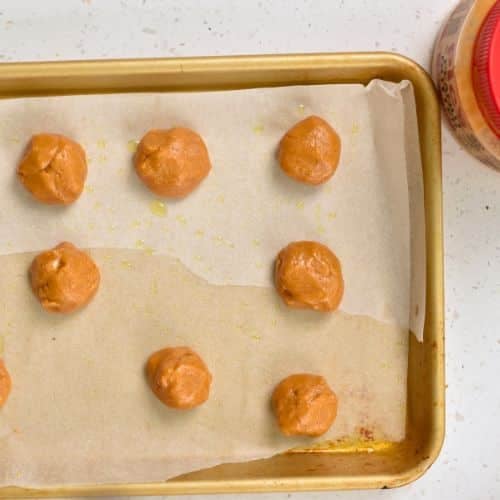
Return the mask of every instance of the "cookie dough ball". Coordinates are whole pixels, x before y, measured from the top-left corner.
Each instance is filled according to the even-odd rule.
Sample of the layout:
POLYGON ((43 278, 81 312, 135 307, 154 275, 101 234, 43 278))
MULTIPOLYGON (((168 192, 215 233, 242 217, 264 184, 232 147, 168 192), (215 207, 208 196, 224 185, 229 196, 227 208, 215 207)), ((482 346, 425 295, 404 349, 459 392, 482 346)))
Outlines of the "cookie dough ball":
POLYGON ((151 130, 140 141, 135 157, 135 168, 138 175, 147 187, 157 195, 166 197, 181 198, 192 192, 209 173, 211 165, 207 149, 201 137, 195 132, 186 128, 173 128, 168 130, 151 130))
POLYGON ((17 173, 20 180, 33 197, 42 203, 60 205, 67 205, 73 203, 82 193, 87 174, 87 166, 85 153, 82 147, 74 141, 61 135, 44 133, 33 136, 18 167, 17 173))
POLYGON ((331 390, 326 381, 322 376, 310 374, 294 374, 281 381, 275 389, 272 396, 272 406, 279 426, 283 434, 290 436, 298 435, 303 436, 319 436, 325 433, 332 426, 337 414, 337 399, 335 393, 331 390))
POLYGON ((167 406, 178 409, 191 409, 200 405, 208 399, 212 376, 202 359, 194 351, 187 347, 173 347, 163 349, 152 354, 147 361, 146 372, 148 382, 155 396, 167 406))
POLYGON ((285 134, 280 143, 278 156, 281 167, 287 175, 300 182, 313 185, 322 184, 332 177, 335 172, 339 162, 341 147, 340 138, 333 128, 322 118, 315 116, 311 116, 296 124, 285 134))
POLYGON ((29 272, 32 290, 42 305, 47 311, 61 313, 70 313, 86 305, 94 296, 99 286, 100 280, 100 274, 98 268, 89 255, 80 250, 70 243, 64 242, 52 249, 41 253, 33 260, 29 272))
POLYGON ((2 359, 0 359, 0 408, 5 404, 7 400, 11 390, 11 379, 9 374, 2 359))
POLYGON ((341 265, 335 254, 326 246, 317 242, 309 241, 292 242, 278 253, 275 265, 275 285, 279 294, 287 305, 294 308, 306 308, 318 311, 329 312, 337 309, 342 299, 344 288, 341 265))

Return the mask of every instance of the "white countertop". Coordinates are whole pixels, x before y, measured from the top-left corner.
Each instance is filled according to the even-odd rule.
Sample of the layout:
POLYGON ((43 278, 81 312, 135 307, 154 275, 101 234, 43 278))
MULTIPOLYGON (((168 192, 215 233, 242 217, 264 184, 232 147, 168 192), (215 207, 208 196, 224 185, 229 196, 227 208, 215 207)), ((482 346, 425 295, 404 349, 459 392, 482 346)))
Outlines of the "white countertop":
MULTIPOLYGON (((0 4, 0 61, 54 60, 61 59, 151 57, 225 54, 384 50, 399 52, 428 67, 431 49, 439 27, 457 1, 451 0, 320 0, 303 1, 281 0, 266 1, 194 0, 171 1, 149 0, 43 0, 3 0, 0 4)), ((483 500, 500 498, 500 386, 497 379, 500 349, 500 279, 500 174, 488 169, 466 154, 445 128, 443 139, 443 156, 446 273, 447 429, 445 445, 436 464, 418 481, 404 488, 383 491, 260 495, 260 500, 303 499, 367 500, 378 499, 423 499, 483 500)), ((241 495, 240 499, 256 498, 252 495, 241 495)))

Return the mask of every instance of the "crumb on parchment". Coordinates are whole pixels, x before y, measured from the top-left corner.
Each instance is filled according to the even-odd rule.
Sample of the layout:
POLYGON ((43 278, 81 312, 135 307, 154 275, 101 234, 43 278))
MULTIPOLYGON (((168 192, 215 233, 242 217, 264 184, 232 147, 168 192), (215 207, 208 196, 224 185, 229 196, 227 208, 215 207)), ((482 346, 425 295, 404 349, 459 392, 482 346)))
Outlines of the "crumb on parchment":
POLYGON ((151 200, 149 207, 152 214, 158 217, 166 217, 168 212, 168 210, 164 202, 163 202, 159 200, 153 200, 152 202, 151 200))

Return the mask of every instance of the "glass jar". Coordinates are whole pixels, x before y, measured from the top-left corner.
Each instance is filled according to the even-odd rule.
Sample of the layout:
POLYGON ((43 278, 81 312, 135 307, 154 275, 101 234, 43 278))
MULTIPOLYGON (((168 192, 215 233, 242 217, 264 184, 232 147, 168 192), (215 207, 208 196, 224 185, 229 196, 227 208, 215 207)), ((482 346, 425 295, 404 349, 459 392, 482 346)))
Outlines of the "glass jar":
POLYGON ((432 63, 432 74, 440 95, 444 113, 455 135, 468 151, 484 163, 500 170, 500 0, 462 0, 453 12, 438 37, 432 63))

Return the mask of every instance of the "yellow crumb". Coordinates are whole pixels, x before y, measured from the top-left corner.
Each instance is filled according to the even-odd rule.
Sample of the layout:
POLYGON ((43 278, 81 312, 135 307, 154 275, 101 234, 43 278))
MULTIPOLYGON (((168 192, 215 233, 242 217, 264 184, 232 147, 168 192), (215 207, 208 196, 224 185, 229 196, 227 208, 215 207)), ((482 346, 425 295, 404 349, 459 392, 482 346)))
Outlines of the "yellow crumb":
POLYGON ((122 266, 126 268, 130 268, 129 269, 133 267, 133 265, 130 261, 126 260, 122 260, 121 263, 122 266))
POLYGON ((205 231, 201 229, 199 229, 195 231, 195 235, 200 238, 204 236, 205 235, 205 231))
POLYGON ((185 225, 187 224, 187 219, 182 215, 178 215, 176 218, 177 221, 182 224, 185 225))
POLYGON ((296 201, 296 206, 299 210, 303 210, 304 208, 304 202, 302 201, 298 201, 297 203, 296 201))
POLYGON ((261 124, 256 124, 253 128, 253 132, 258 135, 262 134, 262 133, 264 130, 264 126, 261 124))
POLYGON ((95 189, 92 185, 87 185, 89 184, 85 185, 85 189, 88 193, 92 193, 96 190, 95 189))
POLYGON ((150 210, 153 215, 160 217, 165 217, 167 214, 167 208, 163 202, 159 200, 152 200, 150 204, 150 210))
POLYGON ((353 123, 351 129, 351 134, 355 135, 355 134, 359 133, 359 124, 357 123, 353 123))
POLYGON ((224 195, 221 194, 217 196, 216 199, 217 202, 223 204, 225 200, 224 195))
POLYGON ((261 244, 261 240, 257 239, 254 239, 253 241, 253 245, 257 247, 259 247, 261 244))
POLYGON ((127 143, 127 148, 129 152, 134 153, 136 152, 139 142, 140 141, 134 140, 129 140, 127 143))
POLYGON ((155 250, 151 247, 146 245, 144 241, 145 240, 140 239, 138 241, 137 239, 135 245, 137 249, 143 250, 147 255, 153 255, 154 251, 155 250))
POLYGON ((304 113, 305 111, 305 105, 303 104, 299 104, 297 107, 300 113, 304 113))
POLYGON ((332 211, 331 211, 327 214, 329 219, 332 220, 336 218, 336 212, 332 211))
POLYGON ((100 149, 105 149, 106 147, 106 141, 102 139, 101 139, 97 141, 97 147, 100 149))

